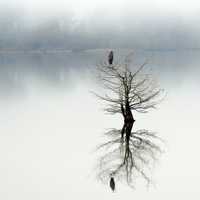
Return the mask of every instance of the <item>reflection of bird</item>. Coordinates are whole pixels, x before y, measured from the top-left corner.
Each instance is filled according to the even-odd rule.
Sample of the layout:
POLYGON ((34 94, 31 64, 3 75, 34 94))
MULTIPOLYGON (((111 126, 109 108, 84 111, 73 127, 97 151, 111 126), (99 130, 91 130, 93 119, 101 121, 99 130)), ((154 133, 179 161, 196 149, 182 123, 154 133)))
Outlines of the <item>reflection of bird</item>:
POLYGON ((110 186, 113 192, 115 189, 115 182, 113 177, 111 177, 110 180, 110 186))
POLYGON ((108 56, 108 61, 110 65, 113 63, 113 51, 110 51, 109 55, 108 56))

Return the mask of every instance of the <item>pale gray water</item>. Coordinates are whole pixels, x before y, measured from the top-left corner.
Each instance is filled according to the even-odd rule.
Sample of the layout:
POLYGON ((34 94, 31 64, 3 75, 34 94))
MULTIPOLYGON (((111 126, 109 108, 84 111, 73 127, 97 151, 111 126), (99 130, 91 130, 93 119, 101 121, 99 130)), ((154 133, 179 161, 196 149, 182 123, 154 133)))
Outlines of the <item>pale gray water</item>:
MULTIPOLYGON (((90 74, 90 70, 95 68, 96 64, 107 59, 106 56, 108 50, 87 50, 89 51, 69 52, 61 52, 57 53, 53 52, 20 52, 0 53, 0 94, 11 94, 25 92, 26 88, 33 80, 42 82, 40 84, 45 84, 50 87, 56 87, 59 89, 60 86, 71 84, 68 80, 72 71, 77 78, 86 71, 90 74)), ((156 73, 156 75, 166 86, 170 85, 170 89, 174 87, 178 87, 182 82, 198 82, 198 75, 200 72, 199 63, 200 65, 200 51, 191 50, 177 51, 152 51, 116 50, 116 55, 118 61, 130 52, 134 52, 132 58, 133 62, 136 66, 142 64, 146 59, 148 63, 146 68, 151 68, 153 73, 156 73)))
MULTIPOLYGON (((180 198, 185 200, 189 198, 198 199, 200 195, 198 186, 200 175, 199 170, 200 164, 199 155, 199 116, 200 110, 199 77, 200 51, 187 51, 177 52, 173 51, 151 52, 135 51, 135 63, 141 64, 147 57, 150 66, 167 94, 165 101, 159 105, 159 109, 147 114, 135 114, 136 120, 136 128, 145 128, 157 131, 166 141, 166 151, 153 174, 156 187, 151 187, 149 191, 139 182, 135 191, 117 183, 117 194, 112 194, 109 187, 102 185, 96 181, 94 168, 95 162, 93 151, 103 138, 101 136, 105 128, 120 127, 122 122, 120 116, 105 116, 101 109, 103 105, 89 92, 98 88, 95 81, 92 68, 100 61, 106 58, 106 51, 98 50, 72 53, 46 54, 30 54, 14 53, 0 54, 0 125, 0 199, 17 199, 21 200, 32 199, 50 200, 59 199, 126 199, 130 197, 136 199, 147 199, 164 200, 180 198)), ((126 55, 125 50, 120 53, 126 55)))

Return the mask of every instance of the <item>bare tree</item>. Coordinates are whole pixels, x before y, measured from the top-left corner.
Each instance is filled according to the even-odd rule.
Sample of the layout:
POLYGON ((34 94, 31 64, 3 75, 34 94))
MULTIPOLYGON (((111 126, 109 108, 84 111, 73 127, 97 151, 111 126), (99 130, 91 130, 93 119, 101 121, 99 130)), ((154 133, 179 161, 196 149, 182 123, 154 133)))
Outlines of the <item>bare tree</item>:
POLYGON ((100 159, 98 166, 99 166, 98 176, 102 182, 110 182, 110 186, 112 190, 115 190, 115 184, 116 180, 124 180, 131 186, 133 186, 133 177, 142 176, 150 184, 150 179, 149 174, 152 165, 161 151, 160 144, 161 139, 156 133, 146 130, 142 130, 132 131, 135 120, 133 114, 135 111, 145 113, 156 106, 160 101, 162 96, 162 92, 157 85, 150 74, 144 73, 145 63, 134 70, 130 69, 130 61, 126 57, 124 64, 119 64, 110 62, 110 55, 111 53, 113 58, 113 52, 111 52, 108 57, 108 61, 104 62, 97 66, 101 82, 103 86, 109 94, 100 95, 95 93, 96 96, 107 103, 106 106, 105 111, 110 114, 121 114, 123 118, 123 127, 120 129, 112 129, 105 133, 110 139, 105 143, 100 145, 97 149, 104 149, 106 152, 100 159))

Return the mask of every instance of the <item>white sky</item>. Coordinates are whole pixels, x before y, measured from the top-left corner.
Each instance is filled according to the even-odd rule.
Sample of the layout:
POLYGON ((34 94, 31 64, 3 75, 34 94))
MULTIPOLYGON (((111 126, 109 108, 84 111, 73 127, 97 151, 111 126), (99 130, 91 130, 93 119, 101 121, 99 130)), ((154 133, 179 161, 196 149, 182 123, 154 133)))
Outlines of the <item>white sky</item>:
POLYGON ((134 14, 137 13, 141 13, 145 15, 147 14, 156 12, 172 14, 184 16, 195 15, 199 14, 200 10, 200 2, 197 0, 150 0, 152 1, 146 0, 135 1, 129 0, 70 0, 13 0, 1 0, 0 5, 6 5, 13 8, 21 9, 27 13, 25 14, 32 14, 41 16, 44 15, 54 15, 60 13, 65 13, 70 12, 74 13, 77 17, 87 17, 93 12, 97 10, 107 10, 115 16, 122 13, 130 12, 134 14))

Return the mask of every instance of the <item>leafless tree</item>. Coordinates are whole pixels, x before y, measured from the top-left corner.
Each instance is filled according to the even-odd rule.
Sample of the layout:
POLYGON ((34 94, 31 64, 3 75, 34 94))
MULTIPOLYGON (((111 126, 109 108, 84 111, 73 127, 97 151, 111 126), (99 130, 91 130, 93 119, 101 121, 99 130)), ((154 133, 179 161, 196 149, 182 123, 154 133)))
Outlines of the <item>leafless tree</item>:
POLYGON ((156 133, 146 130, 131 131, 135 122, 134 112, 146 113, 151 109, 155 108, 162 98, 162 91, 154 80, 151 75, 144 72, 145 63, 140 66, 136 69, 131 69, 129 60, 126 58, 123 64, 111 63, 108 56, 108 61, 102 63, 97 66, 101 82, 103 86, 109 94, 100 95, 95 93, 97 97, 106 102, 106 106, 105 111, 110 114, 121 114, 123 118, 123 127, 120 129, 112 129, 105 133, 105 135, 111 138, 105 143, 98 146, 98 149, 103 149, 107 152, 100 158, 98 166, 99 166, 98 177, 102 182, 110 182, 111 189, 114 190, 116 180, 125 180, 132 187, 134 181, 133 177, 143 177, 149 184, 151 179, 149 175, 151 171, 151 167, 154 161, 156 161, 158 156, 161 152, 160 143, 161 139, 156 133))

